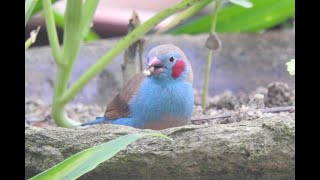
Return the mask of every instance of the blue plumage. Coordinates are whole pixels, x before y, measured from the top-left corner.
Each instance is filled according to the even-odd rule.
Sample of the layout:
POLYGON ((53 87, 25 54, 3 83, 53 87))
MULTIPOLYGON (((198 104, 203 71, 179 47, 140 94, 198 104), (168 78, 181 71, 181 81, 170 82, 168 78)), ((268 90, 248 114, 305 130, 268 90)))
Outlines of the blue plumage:
POLYGON ((190 119, 192 114, 194 101, 192 84, 193 80, 192 69, 185 55, 180 49, 175 46, 170 44, 154 47, 148 54, 148 69, 151 73, 149 76, 137 75, 120 93, 108 106, 104 117, 99 117, 95 120, 82 125, 88 125, 104 123, 116 124, 130 126, 137 128, 162 129, 170 127, 179 126, 187 124, 190 119))
POLYGON ((108 119, 107 118, 103 116, 104 117, 98 117, 94 120, 81 124, 81 126, 85 126, 90 125, 103 123, 108 121, 108 119))

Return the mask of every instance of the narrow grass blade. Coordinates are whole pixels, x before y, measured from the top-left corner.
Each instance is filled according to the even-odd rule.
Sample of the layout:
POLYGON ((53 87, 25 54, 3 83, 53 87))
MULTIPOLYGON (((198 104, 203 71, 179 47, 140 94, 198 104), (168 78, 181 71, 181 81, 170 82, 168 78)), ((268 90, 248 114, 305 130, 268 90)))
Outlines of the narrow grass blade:
POLYGON ((172 139, 162 134, 158 133, 142 133, 138 134, 133 134, 122 136, 118 138, 102 144, 89 148, 78 153, 68 158, 62 162, 30 179, 30 180, 55 179, 75 179, 92 170, 96 167, 101 163, 109 159, 119 152, 119 151, 123 149, 128 145, 138 139, 145 136, 156 136, 172 140, 172 139))

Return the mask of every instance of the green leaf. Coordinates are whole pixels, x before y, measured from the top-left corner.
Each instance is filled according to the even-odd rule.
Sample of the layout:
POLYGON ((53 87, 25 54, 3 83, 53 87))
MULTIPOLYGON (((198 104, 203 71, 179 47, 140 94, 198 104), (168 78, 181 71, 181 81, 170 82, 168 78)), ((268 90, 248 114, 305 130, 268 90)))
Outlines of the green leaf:
POLYGON ((229 0, 230 2, 234 4, 239 5, 246 8, 251 8, 253 6, 251 2, 246 0, 229 0))
MULTIPOLYGON (((38 1, 40 0, 38 0, 36 4, 32 13, 31 12, 31 16, 32 16, 40 12, 40 10, 41 12, 43 8, 42 1, 43 0, 38 1)), ((56 2, 58 0, 51 0, 52 4, 56 2)))
MULTIPOLYGON (((295 12, 295 0, 251 0, 253 7, 249 9, 234 5, 231 5, 219 10, 216 28, 216 32, 259 32, 266 29, 270 28, 281 23, 294 16, 295 12)), ((211 14, 184 25, 176 29, 171 31, 171 33, 176 34, 192 34, 207 33, 210 31, 211 23, 211 14)))
MULTIPOLYGON (((55 11, 53 11, 53 15, 54 17, 55 23, 57 26, 58 27, 63 28, 64 26, 64 16, 59 13, 55 11)), ((86 42, 90 42, 96 40, 100 38, 98 34, 97 34, 92 30, 90 29, 86 36, 84 37, 84 41, 86 42)))
POLYGON ((98 166, 101 163, 109 159, 119 152, 119 151, 124 149, 128 145, 138 139, 144 136, 155 136, 162 137, 167 139, 172 140, 172 139, 162 134, 158 133, 142 133, 138 134, 133 134, 122 136, 118 138, 102 144, 89 148, 78 153, 68 158, 60 163, 45 171, 37 175, 29 180, 56 179, 75 179, 92 170, 98 166))
POLYGON ((82 37, 86 37, 89 32, 93 19, 94 15, 96 11, 97 5, 98 7, 99 0, 92 0, 88 1, 84 1, 86 2, 83 4, 83 14, 81 20, 81 24, 80 28, 82 29, 82 37))
POLYGON ((92 42, 98 39, 100 39, 100 36, 93 31, 91 30, 89 30, 89 31, 85 37, 84 36, 84 41, 87 42, 92 42))
MULTIPOLYGON (((55 22, 57 26, 58 27, 63 28, 64 24, 64 16, 54 10, 53 13, 55 22)), ((92 32, 91 28, 84 38, 84 41, 89 42, 96 40, 100 38, 98 34, 96 34, 93 30, 92 32)), ((43 7, 41 1, 37 0, 32 0, 33 1, 37 1, 31 14, 31 16, 32 16, 42 11, 43 7)), ((52 4, 56 2, 58 0, 51 0, 52 2, 52 4)))
POLYGON ((38 1, 39 0, 26 0, 25 3, 25 25, 26 25, 33 11, 35 6, 38 1))
POLYGON ((294 76, 295 74, 295 59, 291 59, 290 61, 286 63, 287 67, 287 70, 291 76, 294 76))

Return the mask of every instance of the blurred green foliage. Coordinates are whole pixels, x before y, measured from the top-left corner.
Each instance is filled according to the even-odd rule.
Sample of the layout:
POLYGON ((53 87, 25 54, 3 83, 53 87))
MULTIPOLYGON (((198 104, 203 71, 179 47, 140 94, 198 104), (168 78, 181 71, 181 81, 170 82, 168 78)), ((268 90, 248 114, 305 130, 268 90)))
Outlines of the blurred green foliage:
MULTIPOLYGON (((54 11, 54 16, 55 22, 57 26, 58 27, 63 28, 64 24, 64 17, 63 15, 58 13, 59 12, 54 11)), ((98 34, 97 34, 93 31, 90 29, 87 35, 85 36, 84 41, 88 42, 96 40, 100 38, 98 34)), ((39 13, 43 10, 42 1, 40 0, 38 0, 31 14, 31 17, 39 13)), ((52 1, 52 5, 53 4, 58 0, 50 0, 52 1)))
MULTIPOLYGON (((220 9, 218 13, 216 32, 259 32, 273 27, 280 24, 293 17, 295 13, 295 0, 249 0, 252 2, 253 6, 249 9, 229 3, 228 5, 220 9)), ((211 14, 209 14, 191 22, 171 30, 170 33, 175 34, 194 34, 207 33, 210 31, 211 23, 211 14)))
MULTIPOLYGON (((33 16, 40 12, 40 10, 41 12, 43 8, 42 4, 42 0, 38 0, 31 14, 31 16, 33 16)), ((53 4, 58 0, 51 0, 52 4, 53 4)))

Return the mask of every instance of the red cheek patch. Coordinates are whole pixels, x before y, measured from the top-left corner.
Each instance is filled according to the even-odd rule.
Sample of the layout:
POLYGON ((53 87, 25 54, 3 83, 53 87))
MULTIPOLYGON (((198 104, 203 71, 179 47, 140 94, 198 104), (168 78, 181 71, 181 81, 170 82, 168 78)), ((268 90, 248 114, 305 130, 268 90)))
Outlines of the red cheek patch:
POLYGON ((177 79, 180 75, 184 70, 185 66, 185 62, 182 60, 177 60, 175 64, 172 69, 172 77, 176 79, 176 77, 177 79))

